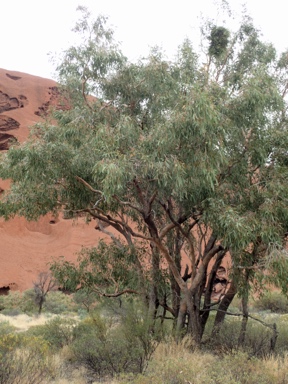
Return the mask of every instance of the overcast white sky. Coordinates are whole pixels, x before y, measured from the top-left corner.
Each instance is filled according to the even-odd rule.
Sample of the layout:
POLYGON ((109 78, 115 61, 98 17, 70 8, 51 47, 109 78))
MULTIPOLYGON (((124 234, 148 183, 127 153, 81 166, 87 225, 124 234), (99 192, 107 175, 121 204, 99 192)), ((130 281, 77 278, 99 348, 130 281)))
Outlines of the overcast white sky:
MULTIPOLYGON (((151 46, 158 45, 162 46, 169 56, 175 53, 177 47, 187 36, 193 41, 196 37, 200 14, 222 20, 221 14, 217 14, 217 8, 212 0, 110 0, 16 0, 10 1, 0 0, 1 21, 0 26, 0 68, 19 71, 50 78, 54 77, 54 65, 49 61, 48 52, 59 52, 74 43, 74 33, 70 32, 80 14, 76 10, 78 5, 86 5, 93 15, 103 14, 109 16, 110 25, 114 26, 116 40, 122 42, 122 51, 132 60, 146 54, 151 46)), ((270 41, 280 50, 288 49, 287 16, 288 4, 286 0, 275 0, 267 2, 263 0, 247 0, 247 8, 257 25, 263 32, 266 41, 270 41)), ((240 12, 243 1, 239 0, 230 0, 230 6, 240 12)))

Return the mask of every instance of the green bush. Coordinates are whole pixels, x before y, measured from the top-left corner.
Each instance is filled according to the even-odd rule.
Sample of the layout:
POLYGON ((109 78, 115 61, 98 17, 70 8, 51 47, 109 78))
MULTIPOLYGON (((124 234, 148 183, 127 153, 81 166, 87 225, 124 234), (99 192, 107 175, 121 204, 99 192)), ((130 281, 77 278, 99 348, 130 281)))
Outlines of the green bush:
POLYGON ((74 330, 74 341, 72 345, 72 350, 74 355, 75 361, 83 365, 92 373, 100 377, 107 376, 116 376, 124 372, 139 373, 143 372, 158 343, 155 337, 149 330, 149 324, 144 320, 140 311, 130 308, 125 314, 125 318, 117 316, 113 317, 102 317, 100 314, 94 313, 88 318, 81 322, 74 330))
POLYGON ((0 337, 0 383, 11 384, 36 384, 44 382, 44 379, 49 378, 51 375, 49 360, 49 348, 47 343, 40 338, 28 337, 18 334, 9 333, 0 337))
POLYGON ((122 384, 189 384, 259 384, 283 384, 288 382, 288 355, 276 359, 272 356, 264 359, 254 358, 241 351, 233 352, 224 356, 210 353, 203 353, 203 351, 187 349, 183 343, 176 344, 174 340, 169 340, 169 343, 161 343, 148 367, 147 371, 143 374, 134 375, 128 374, 121 375, 118 382, 122 384))
POLYGON ((1 313, 10 316, 16 316, 20 314, 27 313, 29 314, 37 312, 37 307, 34 299, 33 290, 27 290, 22 293, 18 291, 9 291, 9 294, 2 297, 1 304, 2 309, 1 313))
POLYGON ((272 320, 275 321, 277 325, 277 330, 279 333, 276 345, 276 353, 279 355, 287 354, 288 348, 288 315, 278 315, 277 317, 272 320))
POLYGON ((17 328, 12 325, 7 321, 1 321, 0 324, 0 337, 4 335, 6 335, 10 333, 13 333, 16 329, 17 328))
POLYGON ((270 310, 271 312, 278 313, 288 313, 288 300, 286 296, 279 292, 270 292, 260 297, 255 303, 255 307, 259 310, 270 310))
POLYGON ((5 295, 0 295, 0 311, 2 311, 5 307, 4 303, 5 299, 5 295))
POLYGON ((32 336, 41 338, 47 342, 51 348, 55 351, 60 349, 66 345, 68 345, 72 342, 73 338, 74 327, 76 326, 76 320, 69 318, 62 318, 58 316, 48 321, 43 325, 39 325, 30 327, 28 331, 26 331, 26 335, 30 337, 32 336))
POLYGON ((31 289, 24 291, 22 295, 21 310, 26 313, 28 314, 37 313, 38 311, 38 307, 36 303, 36 295, 34 289, 31 289))
POLYGON ((83 310, 84 310, 88 312, 95 307, 98 297, 94 292, 88 291, 82 289, 77 291, 73 294, 73 299, 78 309, 78 312, 83 310))
POLYGON ((2 314, 6 316, 10 316, 13 317, 23 314, 24 312, 19 309, 15 308, 5 308, 5 309, 1 311, 1 315, 2 314))
POLYGON ((49 312, 54 314, 58 314, 70 312, 77 310, 73 301, 73 297, 64 293, 60 291, 52 291, 47 294, 45 304, 44 302, 43 309, 44 311, 49 312))
POLYGON ((1 307, 4 308, 1 312, 3 315, 5 311, 14 309, 20 311, 21 305, 21 304, 23 301, 23 297, 21 293, 17 291, 9 291, 8 295, 2 296, 1 299, 1 307))
MULTIPOLYGON (((36 303, 36 295, 34 290, 30 289, 23 292, 23 293, 16 291, 10 291, 7 296, 2 296, 0 300, 1 313, 7 315, 11 316, 15 316, 24 313, 29 314, 38 313, 39 307, 36 303)), ((77 309, 72 296, 64 294, 63 292, 57 291, 52 291, 47 294, 45 302, 43 306, 43 311, 49 312, 55 314, 60 314, 62 313, 76 311, 77 309)))
POLYGON ((222 359, 217 358, 214 363, 212 368, 211 365, 208 370, 208 373, 211 383, 248 384, 271 384, 275 382, 271 380, 271 376, 267 374, 263 368, 261 370, 261 365, 263 366, 264 362, 260 359, 252 358, 246 353, 239 351, 224 356, 222 359))
POLYGON ((241 326, 241 318, 227 318, 216 338, 208 342, 208 348, 219 353, 232 354, 236 351, 243 351, 251 356, 255 356, 260 357, 269 355, 271 352, 271 339, 273 335, 273 330, 251 319, 248 320, 244 343, 239 346, 239 338, 241 326))

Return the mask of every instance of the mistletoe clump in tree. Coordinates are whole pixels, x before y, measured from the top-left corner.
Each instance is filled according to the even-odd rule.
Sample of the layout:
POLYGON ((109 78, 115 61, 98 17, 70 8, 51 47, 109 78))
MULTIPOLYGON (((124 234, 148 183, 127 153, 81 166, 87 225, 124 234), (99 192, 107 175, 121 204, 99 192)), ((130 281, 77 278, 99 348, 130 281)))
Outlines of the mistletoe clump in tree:
MULTIPOLYGON (((58 68, 63 91, 71 106, 70 110, 54 111, 51 119, 36 125, 29 140, 20 146, 15 145, 1 158, 0 177, 11 179, 11 187, 1 199, 0 213, 7 218, 17 214, 33 220, 49 212, 65 211, 68 216, 86 215, 88 219, 98 219, 100 229, 110 235, 113 241, 82 253, 77 266, 66 262, 53 264, 54 273, 66 288, 86 287, 102 296, 139 295, 147 305, 147 316, 151 319, 172 317, 178 332, 185 330, 192 335, 196 343, 200 343, 211 307, 211 293, 216 272, 226 254, 230 254, 232 268, 231 275, 233 291, 221 304, 225 311, 237 288, 245 298, 251 284, 257 277, 257 271, 269 266, 278 269, 270 251, 282 250, 288 227, 287 109, 286 102, 288 61, 286 52, 279 59, 272 45, 262 42, 250 19, 245 17, 237 33, 215 25, 209 27, 206 42, 207 64, 203 65, 203 58, 194 51, 189 39, 180 46, 174 61, 167 61, 159 50, 154 49, 146 59, 131 64, 122 54, 102 16, 91 22, 88 10, 82 8, 82 18, 74 29, 83 35, 83 43, 64 52, 62 64, 58 68)), ((216 322, 221 322, 221 312, 216 322)))

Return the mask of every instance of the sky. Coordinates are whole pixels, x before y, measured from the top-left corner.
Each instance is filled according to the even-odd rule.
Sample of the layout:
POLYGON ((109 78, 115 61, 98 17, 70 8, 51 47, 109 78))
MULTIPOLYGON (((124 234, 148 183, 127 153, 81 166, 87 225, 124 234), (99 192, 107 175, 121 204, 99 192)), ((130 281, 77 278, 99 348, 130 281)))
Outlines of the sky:
MULTIPOLYGON (((213 18, 218 24, 222 24, 223 13, 218 11, 213 0, 144 0, 30 0, 16 0, 10 1, 0 0, 1 21, 0 26, 0 68, 18 71, 44 77, 56 79, 55 66, 51 57, 59 57, 62 51, 66 49, 77 41, 77 36, 71 30, 81 14, 75 10, 78 5, 87 6, 95 18, 100 14, 108 16, 110 24, 115 31, 115 39, 121 43, 123 53, 131 60, 135 60, 149 52, 149 48, 157 45, 162 47, 168 57, 172 57, 176 52, 178 46, 187 37, 193 41, 198 41, 198 28, 201 16, 213 18)), ((247 0, 246 5, 247 11, 253 18, 256 26, 260 28, 266 41, 272 42, 280 52, 288 47, 288 36, 286 32, 288 3, 284 0, 275 0, 267 2, 262 0, 247 0)), ((240 16, 243 1, 239 0, 229 0, 230 6, 240 16)), ((227 23, 234 23, 231 17, 227 23)))

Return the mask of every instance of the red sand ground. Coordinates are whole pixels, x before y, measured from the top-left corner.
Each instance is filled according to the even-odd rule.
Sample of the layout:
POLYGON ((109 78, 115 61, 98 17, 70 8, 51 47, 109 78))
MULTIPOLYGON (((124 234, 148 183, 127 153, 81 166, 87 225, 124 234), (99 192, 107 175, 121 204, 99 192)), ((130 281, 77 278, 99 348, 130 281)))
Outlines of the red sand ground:
MULTIPOLYGON (((94 229, 95 225, 93 221, 88 225, 81 220, 74 222, 58 217, 54 223, 50 223, 51 216, 42 217, 38 222, 28 222, 22 218, 16 218, 7 222, 0 218, 0 287, 9 286, 14 290, 23 290, 31 288, 39 273, 48 270, 47 264, 53 259, 63 255, 70 260, 76 260, 76 252, 80 250, 82 246, 89 246, 96 245, 101 237, 106 237, 94 229)), ((26 139, 29 133, 29 127, 42 119, 39 115, 50 103, 55 104, 55 89, 57 85, 54 81, 18 72, 0 69, 0 149, 5 150, 7 146, 7 135, 12 135, 22 142, 26 139), (19 128, 13 128, 16 124, 12 119, 19 123, 19 128), (8 129, 10 124, 13 129, 8 129)), ((4 189, 8 187, 8 182, 0 179, 0 188, 4 189)))

